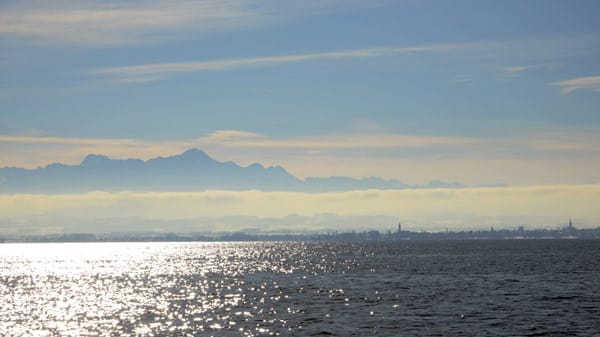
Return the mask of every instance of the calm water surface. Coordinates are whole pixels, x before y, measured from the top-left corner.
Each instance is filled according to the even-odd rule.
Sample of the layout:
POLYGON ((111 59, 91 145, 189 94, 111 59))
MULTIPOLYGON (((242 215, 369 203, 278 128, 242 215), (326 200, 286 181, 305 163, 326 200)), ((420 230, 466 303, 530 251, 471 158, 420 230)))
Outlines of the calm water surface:
POLYGON ((370 336, 600 336, 600 241, 571 240, 431 242, 393 242, 177 243, 0 244, 0 336, 370 336))

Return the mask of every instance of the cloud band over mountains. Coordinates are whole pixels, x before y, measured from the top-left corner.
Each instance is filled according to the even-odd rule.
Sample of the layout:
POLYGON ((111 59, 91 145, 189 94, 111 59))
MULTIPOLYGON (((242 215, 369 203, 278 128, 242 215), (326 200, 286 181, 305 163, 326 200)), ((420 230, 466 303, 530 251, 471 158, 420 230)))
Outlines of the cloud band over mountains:
POLYGON ((135 158, 148 159, 160 156, 170 156, 191 148, 201 148, 220 161, 233 161, 242 165, 247 165, 257 162, 267 165, 281 165, 298 177, 350 176, 355 177, 376 176, 398 179, 413 185, 425 183, 433 179, 449 181, 460 181, 469 185, 500 183, 514 184, 567 183, 586 183, 600 181, 598 171, 588 169, 600 163, 600 151, 596 145, 600 142, 600 132, 591 127, 586 130, 572 132, 569 128, 532 130, 528 133, 516 133, 503 136, 475 137, 405 134, 384 132, 374 133, 352 133, 329 135, 316 135, 297 137, 276 137, 240 130, 219 130, 194 139, 152 141, 139 139, 0 136, 0 145, 3 155, 0 159, 0 167, 11 166, 33 168, 57 162, 69 164, 78 164, 90 153, 101 154, 120 159, 135 158))
POLYGON ((460 189, 400 190, 383 191, 379 190, 320 193, 241 191, 228 191, 141 193, 121 192, 115 193, 99 192, 80 194, 42 195, 0 195, 0 234, 23 234, 55 232, 89 232, 132 231, 140 229, 166 231, 222 231, 252 227, 268 230, 298 230, 373 229, 393 229, 400 220, 408 230, 442 230, 447 227, 457 229, 490 228, 514 228, 516 219, 529 227, 541 227, 546 228, 563 224, 571 217, 575 218, 579 227, 593 227, 600 223, 600 210, 593 205, 600 196, 600 185, 554 186, 460 189), (354 219, 370 222, 361 224, 354 219))

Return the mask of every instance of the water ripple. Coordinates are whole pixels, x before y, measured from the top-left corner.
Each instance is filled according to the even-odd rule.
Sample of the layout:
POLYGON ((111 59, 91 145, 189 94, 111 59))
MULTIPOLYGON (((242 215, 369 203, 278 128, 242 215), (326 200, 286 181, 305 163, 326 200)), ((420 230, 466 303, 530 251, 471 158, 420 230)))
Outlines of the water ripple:
POLYGON ((588 336, 600 333, 597 323, 600 316, 600 241, 547 241, 452 242, 407 242, 321 243, 317 242, 255 243, 96 243, 74 244, 0 244, 0 336, 360 336, 369 335, 398 336, 448 336, 467 335, 490 336, 588 336))

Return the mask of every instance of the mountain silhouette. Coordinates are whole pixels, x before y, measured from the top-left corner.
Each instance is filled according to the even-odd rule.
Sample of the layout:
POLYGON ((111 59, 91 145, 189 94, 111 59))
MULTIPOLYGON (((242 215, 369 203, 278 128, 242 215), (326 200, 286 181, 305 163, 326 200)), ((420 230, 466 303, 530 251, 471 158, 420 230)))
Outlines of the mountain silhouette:
MULTIPOLYGON (((308 178, 302 180, 290 174, 281 166, 265 167, 257 162, 248 166, 241 166, 233 162, 221 162, 214 159, 200 149, 191 149, 179 154, 167 157, 157 157, 146 161, 139 159, 112 159, 104 155, 88 154, 79 165, 68 165, 57 163, 34 169, 10 167, 0 168, 0 193, 77 193, 93 191, 199 191, 212 189, 231 190, 298 191, 319 192, 370 189, 398 189, 411 187, 397 180, 388 180, 376 177, 358 179, 347 177, 308 178)), ((435 188, 445 184, 442 182, 434 181, 435 188)), ((460 187, 456 182, 447 186, 460 187)), ((427 185, 417 186, 426 189, 427 185)))

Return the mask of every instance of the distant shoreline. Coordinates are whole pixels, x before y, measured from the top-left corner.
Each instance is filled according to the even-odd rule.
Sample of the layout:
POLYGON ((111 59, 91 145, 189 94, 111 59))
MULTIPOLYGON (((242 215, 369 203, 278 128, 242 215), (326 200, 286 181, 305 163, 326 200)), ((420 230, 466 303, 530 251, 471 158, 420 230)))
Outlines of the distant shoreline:
POLYGON ((107 233, 103 234, 83 233, 74 233, 39 235, 12 235, 0 236, 0 243, 42 243, 83 242, 217 242, 240 241, 256 242, 263 241, 378 241, 469 240, 511 240, 534 239, 600 239, 600 227, 589 229, 578 229, 571 225, 560 229, 538 229, 526 230, 521 226, 515 230, 500 229, 461 231, 429 232, 404 231, 402 230, 381 232, 377 230, 342 232, 337 231, 308 233, 254 233, 238 232, 211 234, 201 233, 107 233))

